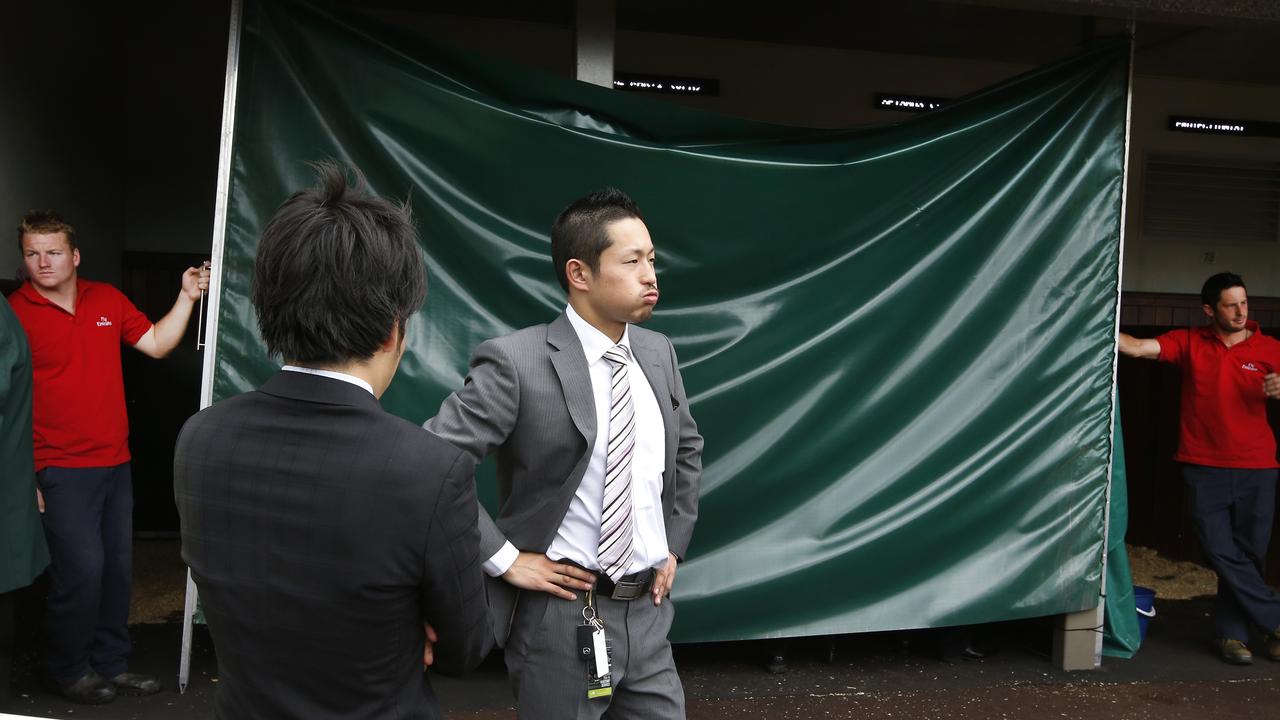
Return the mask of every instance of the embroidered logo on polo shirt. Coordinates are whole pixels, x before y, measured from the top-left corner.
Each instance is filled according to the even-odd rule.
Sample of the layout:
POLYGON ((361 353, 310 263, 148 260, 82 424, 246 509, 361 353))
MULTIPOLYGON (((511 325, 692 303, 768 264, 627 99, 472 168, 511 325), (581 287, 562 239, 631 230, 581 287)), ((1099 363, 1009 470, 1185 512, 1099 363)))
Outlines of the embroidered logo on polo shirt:
POLYGON ((100 316, 100 319, 95 323, 99 327, 107 327, 112 326, 112 322, 105 316, 100 316))
POLYGON ((1242 369, 1254 372, 1260 372, 1259 368, 1255 366, 1251 361, 1242 365, 1242 369))

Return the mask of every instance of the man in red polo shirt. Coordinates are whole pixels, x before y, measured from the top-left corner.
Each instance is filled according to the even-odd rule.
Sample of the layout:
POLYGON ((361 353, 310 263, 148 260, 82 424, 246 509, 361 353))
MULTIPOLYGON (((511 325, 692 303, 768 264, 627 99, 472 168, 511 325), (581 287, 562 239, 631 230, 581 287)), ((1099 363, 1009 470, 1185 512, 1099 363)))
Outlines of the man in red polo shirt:
POLYGON ((161 688, 155 678, 126 671, 130 645, 127 626, 132 576, 132 487, 120 349, 121 342, 157 359, 166 356, 184 336, 194 303, 208 284, 206 272, 190 267, 182 277, 182 289, 171 311, 153 325, 121 292, 109 285, 77 278, 80 257, 72 227, 51 211, 33 211, 24 216, 17 231, 28 279, 9 299, 30 341, 33 372, 33 427, 37 493, 51 556, 46 614, 46 663, 57 688, 72 701, 93 704, 109 702, 119 693, 150 695, 161 688))
POLYGON ((1251 623, 1266 631, 1266 653, 1272 660, 1280 660, 1280 599, 1264 580, 1262 572, 1274 514, 1277 477, 1276 444, 1267 419, 1266 399, 1280 399, 1280 341, 1262 334, 1257 323, 1249 321, 1246 288, 1240 275, 1222 272, 1207 279, 1202 289, 1203 310, 1209 321, 1206 326, 1171 331, 1153 339, 1137 339, 1120 332, 1118 340, 1119 351, 1127 356, 1175 363, 1182 369, 1180 444, 1174 459, 1182 463, 1191 511, 1199 539, 1220 581, 1213 612, 1217 651, 1227 663, 1246 665, 1253 661, 1248 643, 1251 623))

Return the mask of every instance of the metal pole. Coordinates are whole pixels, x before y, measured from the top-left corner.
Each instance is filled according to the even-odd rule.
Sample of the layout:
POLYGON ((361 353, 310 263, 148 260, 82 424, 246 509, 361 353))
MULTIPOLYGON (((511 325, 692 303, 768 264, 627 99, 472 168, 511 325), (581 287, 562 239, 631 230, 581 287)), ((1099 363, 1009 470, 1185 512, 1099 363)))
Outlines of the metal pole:
MULTIPOLYGON (((212 404, 214 375, 217 350, 217 339, 226 226, 231 168, 231 161, 238 79, 238 66, 243 14, 243 0, 232 0, 229 30, 222 124, 211 258, 212 262, 208 294, 208 307, 204 337, 207 345, 203 360, 202 385, 200 403, 202 409, 212 404)), ((187 574, 182 643, 178 679, 179 691, 184 693, 189 681, 193 619, 198 601, 198 592, 189 570, 187 574)))
POLYGON ((1121 309, 1125 230, 1127 223, 1127 202, 1129 174, 1131 127, 1133 98, 1134 54, 1136 31, 1136 20, 1130 19, 1129 24, 1130 40, 1125 123, 1124 152, 1117 272, 1117 288, 1115 314, 1116 347, 1113 352, 1110 419, 1112 431, 1112 437, 1108 457, 1104 517, 1102 578, 1097 616, 1094 667, 1100 667, 1103 638, 1102 630, 1105 620, 1105 599, 1107 595, 1107 558, 1110 533, 1111 495, 1112 471, 1114 460, 1116 443, 1123 442, 1123 438, 1115 436, 1118 396, 1118 339, 1121 309))

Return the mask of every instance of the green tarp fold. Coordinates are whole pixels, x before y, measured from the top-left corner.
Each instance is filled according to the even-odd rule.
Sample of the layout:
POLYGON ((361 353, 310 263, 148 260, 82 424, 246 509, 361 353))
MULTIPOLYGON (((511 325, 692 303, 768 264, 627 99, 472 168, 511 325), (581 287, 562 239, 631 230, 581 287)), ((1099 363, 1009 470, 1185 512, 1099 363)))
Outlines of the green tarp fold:
MULTIPOLYGON (((662 299, 650 326, 672 337, 706 447, 700 519, 689 556, 677 575, 675 640, 717 640, 966 624, 1053 614, 1092 607, 1099 595, 1108 464, 1128 52, 1125 44, 1104 45, 898 125, 838 131, 792 129, 733 119, 595 87, 447 49, 378 22, 288 2, 249 2, 242 40, 214 390, 215 400, 255 387, 279 366, 262 349, 248 297, 255 240, 278 204, 313 180, 306 162, 332 157, 359 166, 379 194, 410 198, 427 255, 430 287, 426 308, 410 324, 408 352, 383 406, 419 423, 463 380, 471 348, 485 338, 551 319, 565 306, 549 262, 548 226, 567 202, 601 185, 619 186, 639 201, 657 248, 662 299)), ((481 497, 493 498, 492 479, 481 472, 481 497)))
POLYGON ((1102 654, 1113 657, 1130 658, 1140 649, 1141 642, 1133 583, 1125 542, 1128 515, 1127 478, 1121 418, 1117 402, 1114 429, 1115 446, 1111 479, 1109 530, 1107 541, 1105 618, 1102 654))

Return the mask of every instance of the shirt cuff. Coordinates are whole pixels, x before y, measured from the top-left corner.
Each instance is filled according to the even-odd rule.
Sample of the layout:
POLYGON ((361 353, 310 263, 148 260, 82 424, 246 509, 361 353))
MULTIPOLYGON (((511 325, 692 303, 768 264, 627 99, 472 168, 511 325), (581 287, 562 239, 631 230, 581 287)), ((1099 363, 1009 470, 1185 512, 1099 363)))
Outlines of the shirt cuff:
POLYGON ((484 572, 491 577, 500 577, 513 565, 519 554, 519 551, 508 540, 493 556, 483 563, 484 572))

